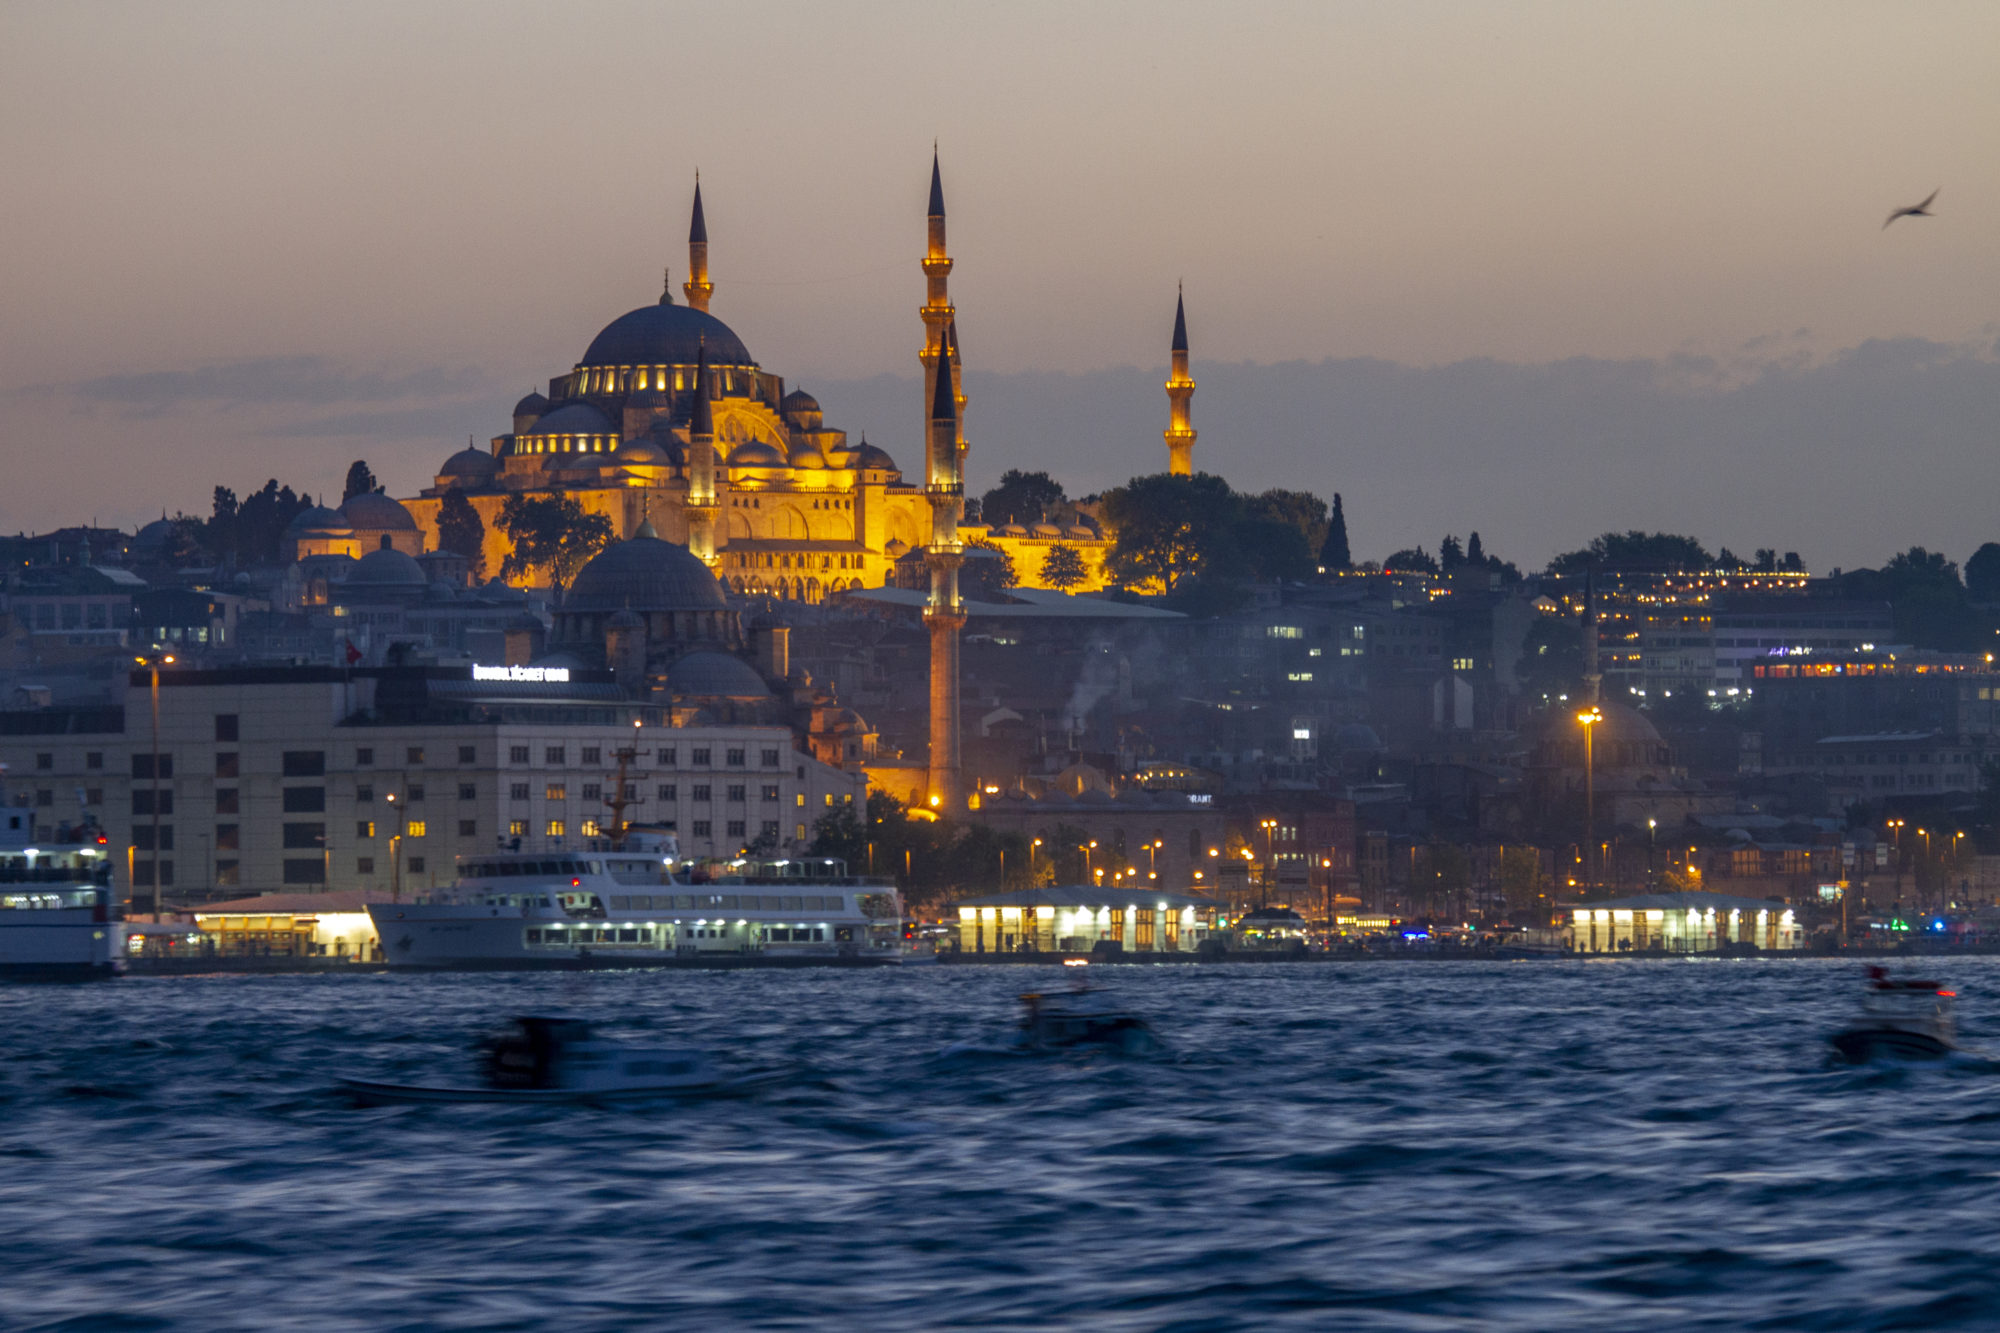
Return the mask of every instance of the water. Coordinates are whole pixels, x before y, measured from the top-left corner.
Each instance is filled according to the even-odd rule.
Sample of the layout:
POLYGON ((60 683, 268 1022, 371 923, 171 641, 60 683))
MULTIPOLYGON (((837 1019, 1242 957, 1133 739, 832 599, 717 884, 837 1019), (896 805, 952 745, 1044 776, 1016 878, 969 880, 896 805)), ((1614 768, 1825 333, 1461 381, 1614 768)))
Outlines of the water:
MULTIPOLYGON (((1050 968, 926 968, 897 972, 133 979, 96 987, 0 989, 8 1059, 0 1076, 0 1329, 1092 1329, 1125 1330, 1973 1329, 2000 1321, 2000 1074, 1980 1064, 1861 1070, 1828 1067, 1823 1037, 1852 1007, 1858 970, 1852 963, 1619 961, 1593 964, 1400 963, 1104 969, 1094 974, 1155 1018, 1166 1048, 1152 1057, 937 1058, 949 1043, 1003 1030, 1017 990, 1067 983, 1050 968), (469 1069, 468 1037, 494 1015, 553 1010, 600 1017, 633 1037, 692 1039, 736 1066, 791 1070, 786 1086, 758 1097, 609 1110, 489 1107, 355 1109, 324 1091, 335 1074, 442 1082, 469 1069)), ((1934 968, 1961 990, 1966 1041, 2000 1048, 2000 960, 1963 959, 1934 968)))

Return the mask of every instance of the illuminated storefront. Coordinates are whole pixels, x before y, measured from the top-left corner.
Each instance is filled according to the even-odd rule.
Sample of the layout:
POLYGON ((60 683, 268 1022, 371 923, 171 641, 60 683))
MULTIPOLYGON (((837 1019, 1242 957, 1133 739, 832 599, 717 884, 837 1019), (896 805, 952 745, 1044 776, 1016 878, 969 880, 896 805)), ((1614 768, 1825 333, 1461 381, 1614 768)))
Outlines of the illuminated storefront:
POLYGON ((1701 892, 1651 894, 1571 907, 1566 944, 1578 954, 1662 953, 1710 953, 1730 947, 1753 946, 1761 950, 1782 951, 1803 948, 1805 931, 1791 908, 1780 902, 1701 892))
POLYGON ((957 947, 964 954, 1053 952, 1087 953, 1108 942, 1132 953, 1193 953, 1213 929, 1220 903, 1190 895, 1073 886, 1040 888, 965 900, 956 905, 959 917, 957 947))

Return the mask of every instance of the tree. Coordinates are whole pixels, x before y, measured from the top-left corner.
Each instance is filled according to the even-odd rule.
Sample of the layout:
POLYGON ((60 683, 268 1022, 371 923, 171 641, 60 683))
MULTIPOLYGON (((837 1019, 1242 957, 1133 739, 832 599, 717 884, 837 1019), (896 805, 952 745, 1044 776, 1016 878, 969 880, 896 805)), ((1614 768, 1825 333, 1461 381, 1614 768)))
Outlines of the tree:
POLYGON ((809 854, 816 857, 835 857, 845 862, 851 875, 863 873, 867 857, 868 833, 852 804, 842 804, 824 813, 813 825, 813 839, 808 849, 809 854))
POLYGON ((1580 575, 1593 567, 1618 570, 1669 571, 1703 570, 1715 567, 1716 562, 1698 540, 1689 537, 1633 530, 1623 533, 1607 533, 1593 540, 1588 547, 1557 556, 1549 565, 1551 574, 1580 575))
POLYGON ((1393 553, 1384 561, 1383 570, 1393 573, 1426 573, 1434 576, 1440 573, 1438 562, 1420 547, 1408 548, 1393 553))
POLYGON ((262 489, 246 496, 234 512, 234 555, 239 566, 276 565, 283 562, 284 553, 281 549, 285 531, 293 519, 312 504, 310 499, 270 479, 262 489))
POLYGON ((358 495, 372 493, 383 489, 364 460, 356 460, 350 466, 346 475, 342 499, 342 504, 358 495))
POLYGON ((1484 567, 1487 563, 1480 535, 1475 529, 1470 534, 1466 545, 1464 558, 1466 563, 1478 567, 1484 567))
POLYGON ((1560 695, 1577 693, 1584 669, 1581 631, 1576 618, 1549 614, 1540 618, 1532 625, 1524 639, 1522 656, 1516 669, 1525 691, 1554 698, 1560 695))
POLYGON ((1286 523, 1298 528, 1304 538, 1308 554, 1321 550, 1328 536, 1329 516, 1326 502, 1308 492, 1279 489, 1272 489, 1245 499, 1245 511, 1248 517, 1286 523))
POLYGON ((538 569, 545 573, 551 585, 559 590, 567 586, 586 562, 608 544, 614 532, 610 520, 602 514, 586 512, 575 498, 567 496, 530 496, 519 493, 507 497, 497 525, 513 546, 502 565, 501 576, 511 581, 538 569))
POLYGON ((1964 582, 1968 593, 1972 600, 1980 602, 2000 601, 2000 543, 1989 542, 1982 544, 1966 562, 1964 568, 1964 582))
POLYGON ((1501 852, 1498 868, 1499 887, 1505 908, 1516 924, 1545 924, 1547 920, 1549 879, 1544 870, 1540 851, 1532 847, 1504 847, 1501 852))
POLYGON ((1134 478, 1125 486, 1104 493, 1100 512, 1116 535, 1108 565, 1115 580, 1124 585, 1157 582, 1170 592, 1202 572, 1211 559, 1220 535, 1239 517, 1237 498, 1222 478, 1202 473, 1189 476, 1158 474, 1134 478))
POLYGON ((961 568, 961 587, 966 594, 980 600, 997 600, 1018 583, 1011 556, 999 547, 983 541, 973 541, 966 544, 966 558, 961 568))
POLYGON ((440 505, 438 517, 438 537, 440 549, 457 554, 467 559, 473 580, 483 579, 485 571, 484 549, 485 526, 463 491, 449 490, 440 505))
POLYGON ((1345 570, 1353 567, 1344 513, 1342 496, 1336 492, 1328 521, 1325 539, 1319 552, 1318 563, 1321 568, 1328 571, 1345 570))
POLYGON ((1438 563, 1442 572, 1449 572, 1459 566, 1467 563, 1467 558, 1456 536, 1449 533, 1441 542, 1438 563))
POLYGON ((1041 582, 1053 588, 1064 592, 1088 580, 1088 571, 1083 558, 1076 549, 1064 544, 1057 544, 1049 549, 1044 558, 1039 577, 1041 582))
POLYGON ((1054 506, 1068 503, 1063 487, 1045 472, 1023 472, 1017 469, 1010 469, 1003 473, 1000 483, 981 497, 981 514, 984 521, 995 526, 1007 523, 1027 525, 1045 521, 1054 506))

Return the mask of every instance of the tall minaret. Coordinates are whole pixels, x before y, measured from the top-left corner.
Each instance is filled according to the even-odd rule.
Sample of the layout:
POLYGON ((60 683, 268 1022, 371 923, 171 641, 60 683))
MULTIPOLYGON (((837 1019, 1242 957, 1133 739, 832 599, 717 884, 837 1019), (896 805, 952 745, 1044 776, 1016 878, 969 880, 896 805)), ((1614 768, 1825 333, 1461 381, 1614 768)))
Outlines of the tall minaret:
POLYGON ((945 217, 939 162, 934 148, 926 254, 922 265, 927 281, 927 299, 920 311, 927 334, 921 359, 926 373, 926 496, 931 507, 932 529, 926 559, 932 581, 924 617, 930 640, 930 708, 928 798, 933 807, 952 812, 962 808, 959 637, 966 620, 957 580, 964 553, 957 529, 963 506, 963 440, 954 352, 955 313, 948 296, 947 279, 953 263, 946 252, 945 217))
POLYGON ((930 596, 924 614, 930 642, 930 705, 928 795, 934 808, 956 812, 962 803, 960 724, 960 634, 967 620, 959 592, 958 575, 964 558, 958 530, 963 501, 958 415, 951 370, 952 346, 948 327, 940 348, 931 404, 926 459, 927 492, 933 523, 926 558, 931 578, 930 596))
POLYGON ((1192 472, 1191 453, 1197 434, 1191 425, 1190 404, 1196 386, 1189 374, 1189 354, 1183 298, 1177 291, 1177 306, 1172 341, 1172 370, 1165 386, 1170 402, 1170 425, 1163 435, 1169 450, 1169 472, 1174 475, 1188 475, 1192 472))
POLYGON ((706 313, 714 287, 708 276, 707 237, 698 172, 697 174, 689 238, 689 264, 690 278, 683 286, 689 307, 706 313))
POLYGON ((715 525, 719 506, 715 482, 714 426, 704 336, 699 345, 687 459, 688 493, 684 508, 688 527, 688 549, 712 568, 718 564, 715 542, 715 525))

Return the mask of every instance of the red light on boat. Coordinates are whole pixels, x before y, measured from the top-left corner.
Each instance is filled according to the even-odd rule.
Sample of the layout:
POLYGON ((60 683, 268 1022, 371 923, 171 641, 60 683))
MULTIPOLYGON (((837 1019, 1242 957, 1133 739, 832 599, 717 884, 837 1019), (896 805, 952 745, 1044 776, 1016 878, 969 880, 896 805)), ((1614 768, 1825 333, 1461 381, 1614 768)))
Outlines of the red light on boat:
POLYGON ((1940 996, 1956 998, 1956 992, 1947 990, 1940 990, 1936 993, 1940 996))
POLYGON ((571 882, 573 887, 580 886, 580 877, 573 877, 571 882))

